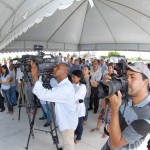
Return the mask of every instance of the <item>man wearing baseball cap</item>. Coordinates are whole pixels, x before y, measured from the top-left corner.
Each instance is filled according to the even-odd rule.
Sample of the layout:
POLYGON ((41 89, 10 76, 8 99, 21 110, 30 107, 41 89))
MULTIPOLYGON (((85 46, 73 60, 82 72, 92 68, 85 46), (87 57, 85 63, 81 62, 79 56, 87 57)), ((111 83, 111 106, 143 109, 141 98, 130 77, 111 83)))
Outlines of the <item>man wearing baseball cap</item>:
POLYGON ((150 75, 150 71, 147 66, 143 63, 139 62, 137 62, 128 67, 127 73, 128 87, 128 94, 127 99, 123 100, 122 99, 122 95, 120 91, 119 90, 117 96, 116 94, 109 96, 110 101, 111 105, 112 113, 110 127, 110 136, 108 140, 104 146, 103 146, 102 150, 146 150, 147 142, 149 140, 150 126, 150 95, 148 89, 149 91, 150 75))

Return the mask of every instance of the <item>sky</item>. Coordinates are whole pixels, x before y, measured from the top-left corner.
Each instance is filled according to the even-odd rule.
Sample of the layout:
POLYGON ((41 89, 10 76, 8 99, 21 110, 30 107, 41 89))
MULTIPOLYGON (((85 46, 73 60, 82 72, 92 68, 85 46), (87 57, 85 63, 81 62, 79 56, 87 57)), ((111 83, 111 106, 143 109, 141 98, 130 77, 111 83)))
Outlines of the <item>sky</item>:
MULTIPOLYGON (((119 51, 120 55, 123 55, 127 57, 125 58, 136 58, 140 57, 145 59, 146 60, 150 60, 150 52, 139 52, 123 51, 119 51)), ((0 62, 4 57, 7 58, 10 56, 11 58, 15 58, 16 56, 20 56, 21 58, 21 55, 24 55, 28 53, 26 52, 21 53, 23 52, 19 52, 15 53, 4 53, 0 54, 0 62)), ((100 56, 107 56, 109 51, 96 51, 94 52, 94 51, 89 53, 93 54, 98 58, 100 58, 100 56)), ((68 53, 70 54, 70 55, 74 53, 74 52, 60 52, 64 55, 62 56, 67 56, 68 53)), ((35 55, 38 53, 36 52, 31 52, 27 54, 35 55)), ((86 52, 80 52, 80 56, 81 55, 85 54, 83 53, 88 53, 86 52)), ((79 56, 79 53, 77 53, 78 54, 79 56)))

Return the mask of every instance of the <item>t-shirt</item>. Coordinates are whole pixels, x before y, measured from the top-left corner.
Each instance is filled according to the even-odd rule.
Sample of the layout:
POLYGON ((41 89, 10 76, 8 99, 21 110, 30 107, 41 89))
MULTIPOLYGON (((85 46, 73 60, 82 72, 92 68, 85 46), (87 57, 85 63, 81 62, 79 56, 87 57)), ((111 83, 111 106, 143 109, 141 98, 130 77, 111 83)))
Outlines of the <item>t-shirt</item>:
MULTIPOLYGON (((122 133, 124 138, 128 143, 128 144, 120 148, 112 149, 115 150, 144 150, 148 149, 146 147, 148 139, 147 137, 149 136, 148 133, 150 133, 150 95, 148 95, 141 103, 134 105, 131 99, 128 100, 128 102, 123 101, 123 103, 120 108, 119 115, 120 125, 122 133)), ((108 145, 109 145, 109 140, 107 141, 108 145)), ((106 150, 104 149, 103 149, 101 150, 106 150)))
MULTIPOLYGON (((7 82, 8 78, 10 78, 10 74, 9 74, 5 77, 3 74, 1 77, 2 82, 7 82)), ((8 90, 10 88, 10 84, 7 85, 1 84, 1 89, 8 90)))
POLYGON ((14 78, 13 79, 11 83, 10 84, 11 87, 16 86, 15 71, 13 70, 11 71, 9 71, 10 77, 14 78))

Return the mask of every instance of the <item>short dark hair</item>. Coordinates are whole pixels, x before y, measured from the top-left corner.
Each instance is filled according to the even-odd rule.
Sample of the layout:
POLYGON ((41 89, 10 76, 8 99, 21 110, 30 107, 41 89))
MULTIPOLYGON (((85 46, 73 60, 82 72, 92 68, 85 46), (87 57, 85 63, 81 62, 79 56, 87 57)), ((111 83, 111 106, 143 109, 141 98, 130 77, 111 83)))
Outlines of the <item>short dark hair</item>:
POLYGON ((85 84, 85 82, 82 71, 80 70, 74 70, 72 73, 72 75, 74 75, 78 77, 79 78, 81 78, 80 83, 85 84))
POLYGON ((114 67, 113 63, 109 63, 108 66, 112 66, 113 69, 114 67))

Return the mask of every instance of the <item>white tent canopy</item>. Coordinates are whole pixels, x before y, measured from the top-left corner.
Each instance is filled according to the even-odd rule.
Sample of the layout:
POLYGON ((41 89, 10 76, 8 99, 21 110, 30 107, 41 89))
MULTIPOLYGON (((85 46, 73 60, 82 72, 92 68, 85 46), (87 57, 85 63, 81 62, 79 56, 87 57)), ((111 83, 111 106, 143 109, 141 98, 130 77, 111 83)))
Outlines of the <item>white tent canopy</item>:
POLYGON ((72 51, 77 50, 115 50, 150 51, 150 1, 148 0, 93 0, 94 7, 91 7, 90 3, 92 0, 82 0, 78 1, 70 0, 6 0, 2 2, 0 0, 0 11, 2 18, 0 25, 0 49, 3 49, 3 51, 19 51, 32 50, 34 45, 43 45, 45 50, 68 50, 72 51), (2 13, 7 15, 2 15, 2 13), (9 45, 6 47, 4 46, 9 45))

